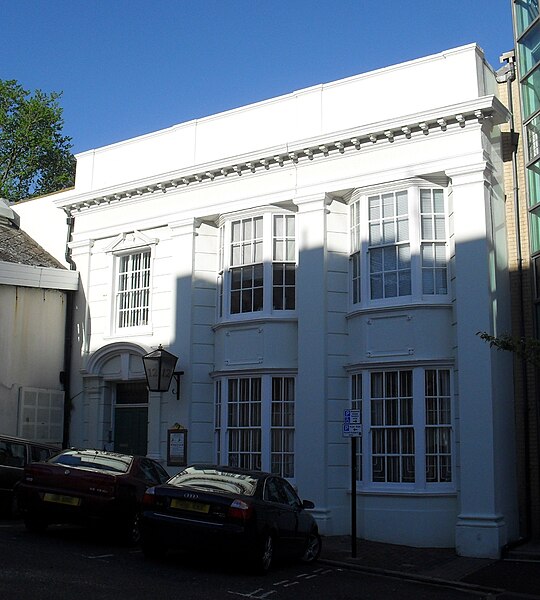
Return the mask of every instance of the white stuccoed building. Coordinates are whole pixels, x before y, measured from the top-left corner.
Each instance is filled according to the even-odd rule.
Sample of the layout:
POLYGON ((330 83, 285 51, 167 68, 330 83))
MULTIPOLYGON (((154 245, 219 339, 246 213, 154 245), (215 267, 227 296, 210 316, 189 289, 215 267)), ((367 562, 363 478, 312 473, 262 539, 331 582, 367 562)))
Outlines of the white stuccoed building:
MULTIPOLYGON (((187 461, 227 463, 279 472, 297 485, 302 496, 316 502, 315 514, 323 534, 348 534, 351 526, 351 441, 342 434, 344 409, 360 409, 363 434, 358 443, 357 517, 358 537, 406 545, 456 548, 461 555, 495 557, 517 534, 513 397, 511 356, 492 351, 475 333, 509 331, 509 293, 499 125, 508 119, 507 109, 497 99, 494 73, 475 44, 285 95, 77 155, 76 187, 43 200, 75 217, 70 248, 82 281, 75 314, 77 326, 72 375, 71 444, 145 453, 167 464, 167 431, 177 423, 187 429, 187 461), (180 394, 147 392, 141 357, 161 345, 179 357, 180 394)), ((21 226, 31 226, 31 202, 21 205, 21 226)))

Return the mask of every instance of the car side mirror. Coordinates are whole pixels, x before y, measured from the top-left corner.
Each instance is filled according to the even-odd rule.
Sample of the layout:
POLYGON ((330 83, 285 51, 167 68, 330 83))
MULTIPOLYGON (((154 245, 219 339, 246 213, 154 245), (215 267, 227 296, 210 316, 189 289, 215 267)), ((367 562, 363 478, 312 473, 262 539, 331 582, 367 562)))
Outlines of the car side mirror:
POLYGON ((305 509, 313 509, 315 508, 315 504, 311 501, 307 500, 303 500, 302 503, 302 507, 305 509))

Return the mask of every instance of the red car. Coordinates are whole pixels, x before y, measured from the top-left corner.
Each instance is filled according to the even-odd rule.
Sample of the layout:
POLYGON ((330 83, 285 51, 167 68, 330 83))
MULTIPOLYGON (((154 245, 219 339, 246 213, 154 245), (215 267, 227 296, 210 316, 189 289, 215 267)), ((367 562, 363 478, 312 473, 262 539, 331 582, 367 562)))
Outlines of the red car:
POLYGON ((66 450, 46 462, 31 464, 25 468, 24 476, 16 489, 18 504, 28 531, 43 531, 51 523, 72 523, 81 524, 102 523, 109 526, 126 540, 136 544, 139 538, 139 518, 144 494, 147 488, 165 482, 170 477, 159 463, 149 458, 96 450, 87 449, 83 450, 66 450))

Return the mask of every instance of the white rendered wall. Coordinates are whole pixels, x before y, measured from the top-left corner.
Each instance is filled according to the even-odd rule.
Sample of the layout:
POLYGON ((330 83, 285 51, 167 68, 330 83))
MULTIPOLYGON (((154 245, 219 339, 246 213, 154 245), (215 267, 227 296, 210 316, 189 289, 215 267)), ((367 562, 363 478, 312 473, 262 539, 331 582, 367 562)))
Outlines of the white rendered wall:
POLYGON ((74 405, 72 432, 75 439, 97 444, 104 440, 113 382, 142 379, 139 355, 162 344, 180 357, 182 377, 180 402, 172 393, 150 394, 148 454, 164 461, 167 429, 177 422, 189 428, 189 460, 213 460, 213 380, 228 373, 268 373, 286 370, 297 373, 296 440, 296 482, 303 496, 316 501, 315 513, 324 534, 346 534, 349 530, 350 483, 349 442, 341 436, 342 411, 349 405, 350 370, 375 366, 443 364, 452 369, 456 414, 455 488, 440 494, 420 490, 396 494, 389 490, 358 490, 359 534, 370 539, 421 546, 454 546, 463 554, 491 556, 516 535, 513 465, 511 358, 493 352, 475 336, 477 330, 503 331, 508 313, 504 224, 500 204, 497 120, 470 120, 461 127, 458 122, 423 133, 318 157, 174 188, 116 199, 113 194, 158 181, 162 174, 233 162, 237 156, 259 158, 258 152, 323 136, 338 140, 340 131, 366 125, 382 131, 390 119, 394 128, 424 117, 427 110, 434 120, 454 104, 472 105, 495 88, 493 75, 473 45, 256 104, 79 155, 76 188, 56 199, 59 207, 110 194, 111 201, 76 211, 72 248, 83 286, 77 302, 77 338, 82 354, 73 367, 74 405), (423 301, 353 310, 349 302, 349 198, 354 189, 435 175, 445 181, 451 202, 452 296, 442 303, 423 301), (219 320, 216 315, 217 231, 220 215, 284 204, 296 211, 298 260, 296 313, 287 319, 240 315, 219 320), (113 250, 117 236, 137 234, 152 240, 152 326, 128 337, 112 328, 113 250), (108 350, 121 358, 105 360, 108 350))

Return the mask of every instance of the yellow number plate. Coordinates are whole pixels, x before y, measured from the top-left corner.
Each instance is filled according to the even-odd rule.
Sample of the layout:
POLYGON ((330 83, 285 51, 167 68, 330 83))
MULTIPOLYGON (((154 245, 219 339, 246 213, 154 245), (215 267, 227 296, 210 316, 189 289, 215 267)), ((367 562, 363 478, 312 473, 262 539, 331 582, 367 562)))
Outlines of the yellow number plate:
POLYGON ((74 506, 79 506, 81 502, 81 499, 76 497, 67 496, 49 493, 45 493, 43 499, 44 501, 74 506))
POLYGON ((200 503, 183 500, 173 499, 171 502, 171 508, 186 510, 195 512, 208 513, 210 507, 208 504, 204 504, 200 503))

